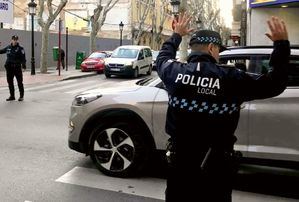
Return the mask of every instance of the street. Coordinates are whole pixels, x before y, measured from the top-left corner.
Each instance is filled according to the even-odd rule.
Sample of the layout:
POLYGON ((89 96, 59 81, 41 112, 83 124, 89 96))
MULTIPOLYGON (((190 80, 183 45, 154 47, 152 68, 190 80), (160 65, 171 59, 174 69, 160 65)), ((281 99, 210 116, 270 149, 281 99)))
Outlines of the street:
MULTIPOLYGON (((25 85, 25 102, 6 102, 5 100, 8 96, 8 87, 0 87, 0 177, 1 181, 0 188, 0 201, 9 202, 13 201, 24 202, 52 201, 71 202, 91 201, 104 202, 148 202, 163 201, 165 185, 165 171, 162 165, 152 165, 161 169, 161 173, 156 169, 141 178, 126 179, 107 177, 100 173, 89 158, 68 148, 67 142, 68 134, 68 118, 70 111, 70 106, 74 97, 78 93, 88 89, 132 85, 139 79, 114 78, 107 79, 101 74, 92 77, 62 81, 54 81, 49 83, 34 85, 35 84, 25 85)), ((233 201, 252 202, 265 201, 278 202, 288 202, 299 201, 298 192, 298 185, 299 173, 290 174, 290 170, 285 178, 271 171, 269 175, 259 175, 254 168, 245 166, 238 177, 238 182, 233 193, 233 201), (291 186, 290 183, 298 183, 291 186)), ((15 95, 18 97, 18 90, 15 95)))

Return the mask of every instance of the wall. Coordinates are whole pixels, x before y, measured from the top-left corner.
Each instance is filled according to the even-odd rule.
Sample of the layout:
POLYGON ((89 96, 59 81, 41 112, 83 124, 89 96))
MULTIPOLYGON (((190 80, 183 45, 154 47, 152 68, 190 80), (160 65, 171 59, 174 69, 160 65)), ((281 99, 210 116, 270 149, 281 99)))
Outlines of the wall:
POLYGON ((249 11, 248 21, 247 38, 247 45, 272 45, 272 43, 265 35, 266 32, 268 32, 268 27, 266 21, 268 19, 272 16, 277 16, 282 18, 286 23, 288 29, 290 42, 294 45, 299 43, 299 8, 256 8, 251 10, 251 14, 249 11))
MULTIPOLYGON (((20 45, 24 47, 26 55, 27 63, 27 68, 31 68, 31 32, 27 31, 7 29, 0 29, 0 49, 4 48, 10 43, 12 35, 19 35, 19 41, 20 45)), ((76 52, 79 51, 85 51, 88 55, 89 51, 89 37, 83 36, 76 36, 68 35, 68 65, 74 65, 76 61, 75 62, 76 52)), ((103 38, 97 40, 97 50, 113 50, 118 47, 120 42, 119 39, 101 39, 103 38)), ((48 62, 48 66, 56 66, 57 62, 53 61, 52 50, 54 46, 58 46, 58 34, 51 33, 49 36, 48 62)), ((34 49, 36 69, 39 69, 40 62, 41 44, 41 36, 42 38, 41 32, 35 32, 35 51, 34 49)), ((6 59, 6 55, 2 54, 0 57, 0 70, 4 70, 4 66, 6 59)), ((66 38, 63 33, 61 36, 62 46, 61 46, 65 51, 65 44, 66 38)), ((131 40, 123 40, 123 45, 131 44, 131 40)))

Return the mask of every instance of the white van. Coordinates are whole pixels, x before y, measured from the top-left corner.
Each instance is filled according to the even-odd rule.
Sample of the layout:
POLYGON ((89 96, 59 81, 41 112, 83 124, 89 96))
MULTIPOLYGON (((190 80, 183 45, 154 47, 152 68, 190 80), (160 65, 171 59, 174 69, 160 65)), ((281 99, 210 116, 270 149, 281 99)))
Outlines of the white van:
POLYGON ((113 75, 130 76, 137 78, 140 74, 146 74, 150 75, 152 71, 152 53, 150 47, 146 46, 128 45, 124 46, 121 46, 114 50, 110 58, 105 59, 105 68, 104 72, 106 77, 109 78, 113 75))

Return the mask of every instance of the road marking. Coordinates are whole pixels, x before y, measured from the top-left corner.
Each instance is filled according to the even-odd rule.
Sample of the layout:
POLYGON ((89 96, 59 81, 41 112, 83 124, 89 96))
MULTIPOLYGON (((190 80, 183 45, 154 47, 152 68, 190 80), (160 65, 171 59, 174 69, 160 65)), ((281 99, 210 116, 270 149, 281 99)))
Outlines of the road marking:
POLYGON ((96 89, 100 89, 100 88, 112 86, 116 84, 115 82, 104 82, 102 83, 97 83, 96 85, 92 86, 87 86, 82 88, 76 89, 69 91, 68 91, 65 93, 72 94, 76 94, 89 90, 96 89))
POLYGON ((94 169, 80 167, 76 167, 54 181, 58 182, 83 186, 118 192, 120 192, 135 195, 163 200, 166 198, 164 194, 166 187, 166 182, 164 179, 154 178, 116 178, 103 175, 98 170, 94 169))
POLYGON ((88 85, 94 84, 98 81, 86 81, 82 83, 80 82, 79 82, 69 85, 65 85, 57 87, 55 87, 51 89, 44 91, 48 93, 49 92, 51 92, 58 91, 70 88, 77 86, 88 85))
POLYGON ((27 89, 25 86, 25 91, 37 90, 42 89, 43 89, 55 86, 64 85, 68 83, 71 83, 76 81, 74 80, 69 80, 61 82, 46 84, 38 84, 38 86, 28 87, 27 89))

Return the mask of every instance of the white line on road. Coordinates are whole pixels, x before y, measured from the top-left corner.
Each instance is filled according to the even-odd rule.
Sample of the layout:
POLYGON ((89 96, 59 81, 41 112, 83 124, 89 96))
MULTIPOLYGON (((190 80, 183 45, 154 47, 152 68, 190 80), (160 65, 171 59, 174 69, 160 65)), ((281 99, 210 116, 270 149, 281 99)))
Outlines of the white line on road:
POLYGON ((80 167, 76 167, 54 181, 59 182, 82 186, 95 188, 112 191, 125 193, 135 195, 152 198, 164 200, 165 196, 164 195, 166 184, 165 180, 156 178, 136 178, 132 179, 116 178, 103 175, 98 170, 94 169, 80 167))
POLYGON ((74 84, 61 86, 47 90, 44 91, 47 92, 51 92, 58 91, 66 89, 77 86, 79 86, 79 87, 83 85, 91 85, 97 83, 97 81, 86 81, 83 83, 78 82, 74 84))
POLYGON ((50 87, 57 86, 61 84, 62 85, 66 85, 64 84, 75 82, 75 80, 66 80, 68 81, 58 82, 60 83, 55 82, 57 83, 43 84, 36 84, 39 86, 28 87, 27 89, 25 86, 25 91, 37 90, 50 87))

